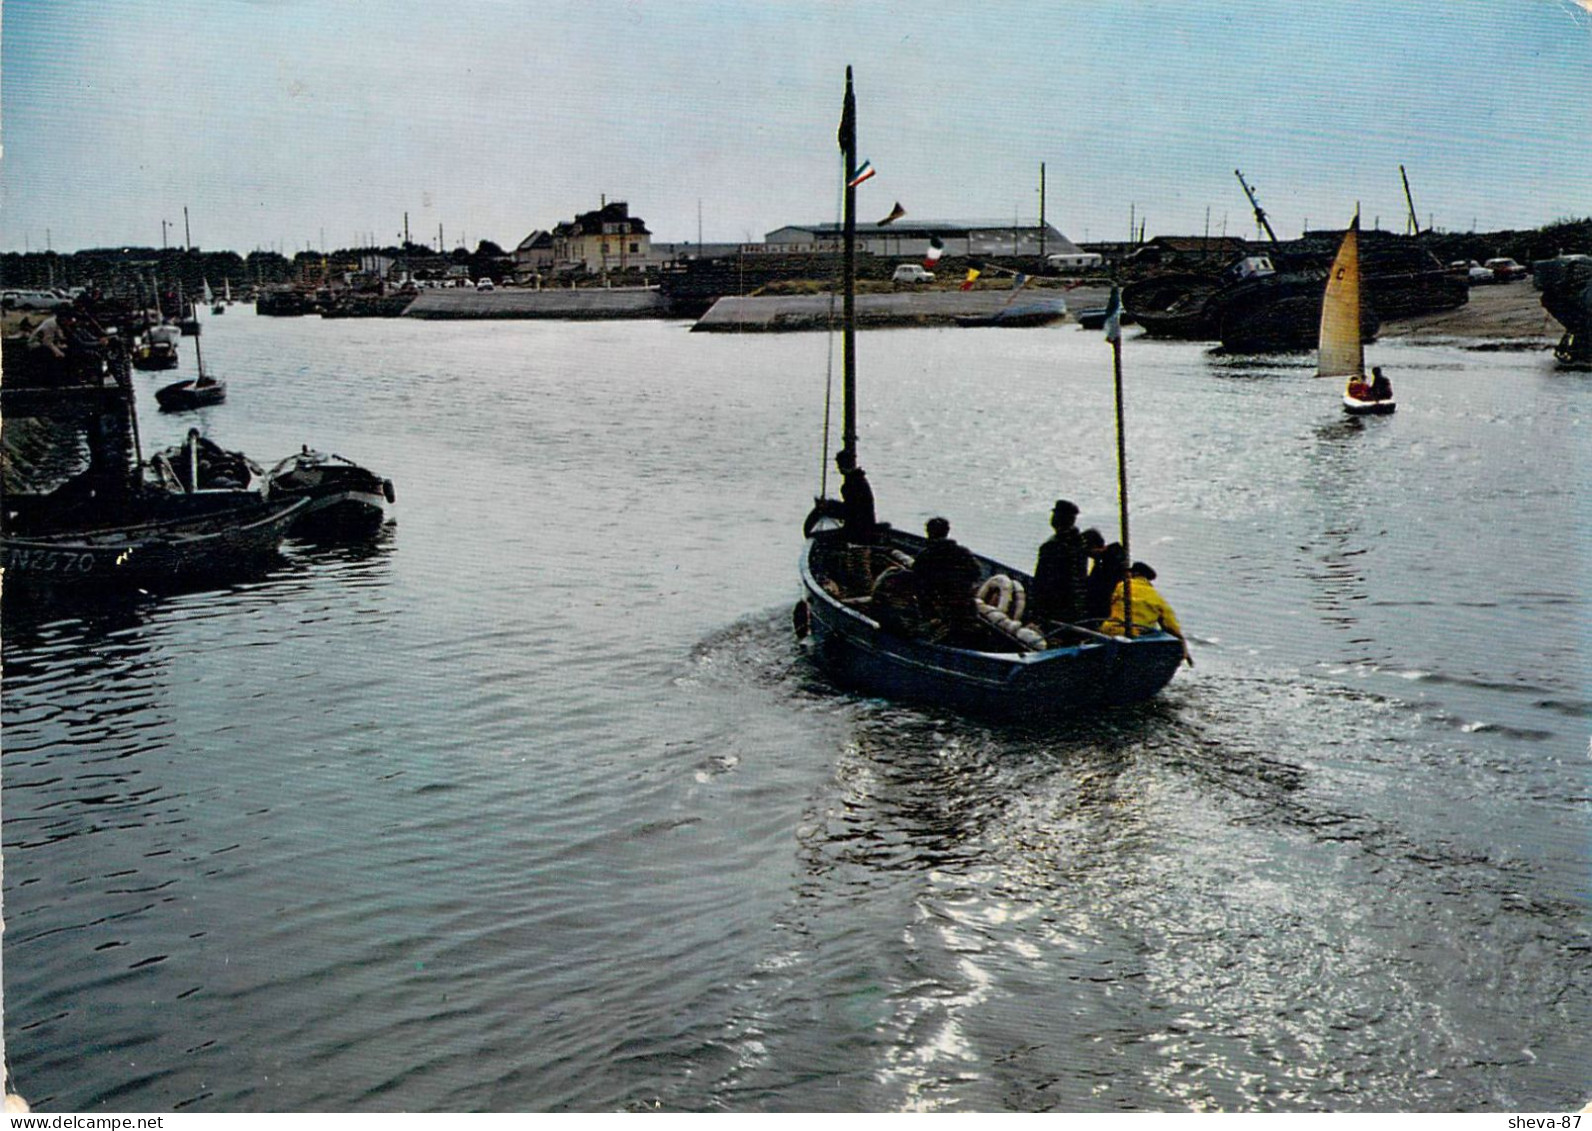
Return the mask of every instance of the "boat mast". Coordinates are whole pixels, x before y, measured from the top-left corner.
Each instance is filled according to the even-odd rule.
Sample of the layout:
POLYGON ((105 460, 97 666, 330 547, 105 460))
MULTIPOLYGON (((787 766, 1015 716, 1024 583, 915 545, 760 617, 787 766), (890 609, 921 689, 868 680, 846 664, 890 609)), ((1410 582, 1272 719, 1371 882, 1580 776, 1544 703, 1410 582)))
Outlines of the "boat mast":
POLYGON ((1109 312, 1106 325, 1107 333, 1113 349, 1117 455, 1119 487, 1119 519, 1123 557, 1123 626, 1128 639, 1132 639, 1131 555, 1129 529, 1129 507, 1126 463, 1120 326, 1121 306, 1120 292, 1114 286, 1109 301, 1109 312))
POLYGON ((1409 235, 1420 236, 1421 230, 1413 201, 1405 168, 1402 164, 1399 166, 1408 208, 1408 226, 1410 230, 1409 235))
POLYGON ((1264 210, 1260 205, 1252 189, 1245 180, 1240 170, 1235 169, 1235 174, 1252 206, 1257 223, 1263 228, 1273 243, 1279 242, 1277 237, 1270 225, 1264 210))
POLYGON ((856 167, 855 99, 853 89, 852 68, 848 65, 846 71, 846 88, 838 139, 844 157, 843 258, 843 449, 854 458, 857 438, 856 425, 855 353, 855 294, 856 272, 855 239, 855 186, 852 182, 856 167))

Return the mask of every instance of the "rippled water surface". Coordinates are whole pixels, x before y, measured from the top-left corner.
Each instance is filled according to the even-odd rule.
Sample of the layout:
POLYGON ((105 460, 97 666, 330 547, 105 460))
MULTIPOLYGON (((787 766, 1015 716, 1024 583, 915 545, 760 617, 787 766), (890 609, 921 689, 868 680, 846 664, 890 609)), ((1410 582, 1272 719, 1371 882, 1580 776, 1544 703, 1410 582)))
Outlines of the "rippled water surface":
MULTIPOLYGON (((802 520, 822 468, 826 337, 689 335, 682 324, 434 323, 259 318, 240 306, 205 326, 206 364, 230 379, 229 400, 202 417, 212 439, 269 460, 309 443, 375 468, 397 483, 396 521, 371 548, 289 547, 270 575, 217 591, 73 607, 6 600, 4 628, 4 997, 7 1059, 17 1088, 40 1110, 1510 1110, 1579 1108, 1592 1094, 1585 1047, 1592 979, 1589 913, 1587 379, 1553 372, 1547 355, 1377 344, 1401 398, 1397 416, 1348 422, 1307 358, 1223 359, 1196 345, 1126 342, 1134 547, 1194 637, 1196 660, 1153 705, 1042 728, 1003 728, 835 692, 806 664, 789 633, 802 520)), ((1115 529, 1110 353, 1098 334, 1051 330, 911 330, 862 335, 862 452, 884 517, 906 527, 943 512, 966 543, 1027 566, 1058 494, 1080 502, 1083 524, 1115 529)), ((177 440, 192 420, 153 412, 154 375, 140 375, 144 449, 177 440)))

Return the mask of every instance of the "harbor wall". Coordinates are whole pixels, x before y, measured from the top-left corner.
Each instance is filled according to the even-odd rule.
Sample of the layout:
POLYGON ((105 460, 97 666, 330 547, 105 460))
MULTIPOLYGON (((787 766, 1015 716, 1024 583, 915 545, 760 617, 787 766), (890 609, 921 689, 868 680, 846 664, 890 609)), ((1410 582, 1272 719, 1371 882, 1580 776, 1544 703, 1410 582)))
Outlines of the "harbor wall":
POLYGON ((542 319, 587 320, 650 318, 669 317, 668 304, 655 288, 571 289, 528 290, 515 288, 484 292, 462 289, 427 290, 420 293, 403 313, 405 317, 436 320, 463 319, 542 319))
MULTIPOLYGON (((856 296, 856 324, 859 329, 954 324, 958 317, 987 316, 1011 306, 1020 306, 1042 296, 1053 297, 1056 291, 1018 292, 1003 290, 930 290, 856 296)), ((704 332, 766 332, 823 330, 840 323, 842 301, 827 294, 744 297, 728 296, 719 299, 692 328, 704 332)), ((1079 304, 1088 305, 1092 295, 1080 290, 1066 295, 1069 308, 1076 310, 1079 304)))

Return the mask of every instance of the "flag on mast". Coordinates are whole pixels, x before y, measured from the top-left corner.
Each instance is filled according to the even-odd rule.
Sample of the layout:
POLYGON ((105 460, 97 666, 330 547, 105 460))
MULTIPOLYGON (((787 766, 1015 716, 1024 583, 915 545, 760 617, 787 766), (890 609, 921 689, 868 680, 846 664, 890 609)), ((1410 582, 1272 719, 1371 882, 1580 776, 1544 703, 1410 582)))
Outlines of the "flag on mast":
POLYGON ((925 269, 932 270, 936 265, 944 253, 945 247, 942 241, 936 236, 931 236, 923 261, 925 269))
POLYGON ((878 222, 878 226, 885 226, 906 215, 906 211, 898 200, 894 206, 889 215, 878 222))
POLYGON ((1120 327, 1122 308, 1120 290, 1114 286, 1111 291, 1104 323, 1105 339, 1114 343, 1120 341, 1121 334, 1120 327))
POLYGON ((876 175, 876 171, 871 164, 871 161, 865 160, 862 164, 853 174, 847 183, 847 187, 854 188, 876 175))
POLYGON ((965 279, 959 287, 960 291, 970 291, 981 272, 978 268, 969 268, 965 279))

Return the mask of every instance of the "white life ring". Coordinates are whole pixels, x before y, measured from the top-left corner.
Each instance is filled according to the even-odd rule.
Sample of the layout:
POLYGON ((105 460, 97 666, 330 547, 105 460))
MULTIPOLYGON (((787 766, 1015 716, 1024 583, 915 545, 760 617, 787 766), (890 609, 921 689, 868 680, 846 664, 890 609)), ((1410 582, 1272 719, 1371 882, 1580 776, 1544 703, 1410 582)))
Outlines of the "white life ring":
POLYGON ((976 596, 979 601, 1016 621, 1021 622, 1026 606, 1026 593, 1020 582, 1004 574, 996 574, 989 577, 980 587, 976 596))

